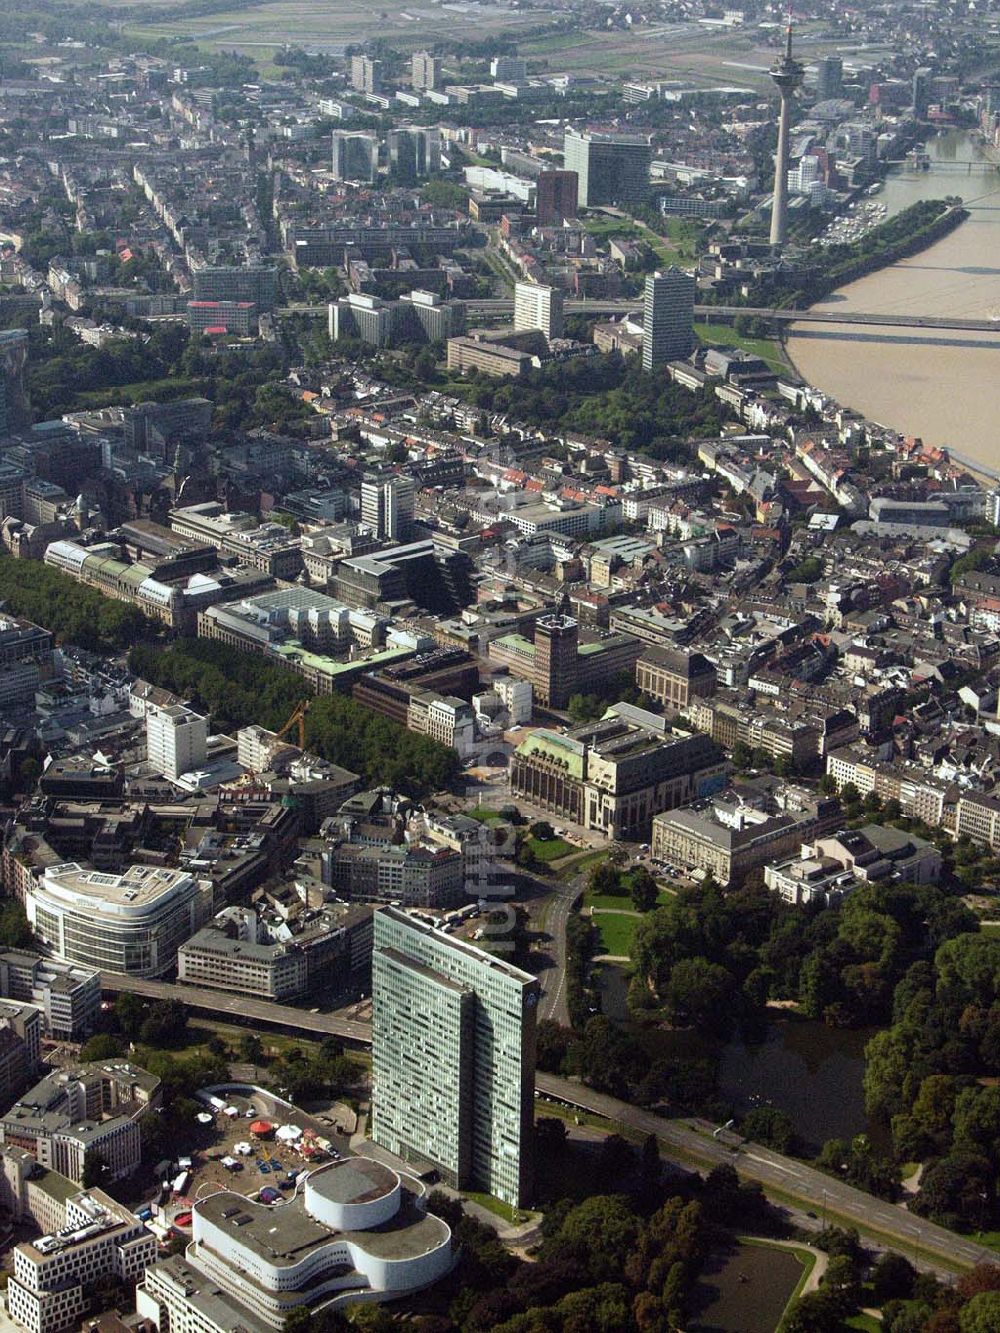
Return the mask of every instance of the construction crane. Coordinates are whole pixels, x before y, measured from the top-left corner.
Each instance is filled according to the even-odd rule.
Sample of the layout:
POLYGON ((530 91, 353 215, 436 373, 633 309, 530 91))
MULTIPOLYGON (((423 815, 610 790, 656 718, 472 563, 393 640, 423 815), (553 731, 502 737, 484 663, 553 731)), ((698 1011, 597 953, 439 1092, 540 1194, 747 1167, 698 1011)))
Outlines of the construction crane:
POLYGON ((305 750, 305 718, 310 706, 310 699, 301 700, 282 728, 276 732, 276 739, 282 739, 291 731, 293 727, 297 727, 298 745, 299 750, 305 750))

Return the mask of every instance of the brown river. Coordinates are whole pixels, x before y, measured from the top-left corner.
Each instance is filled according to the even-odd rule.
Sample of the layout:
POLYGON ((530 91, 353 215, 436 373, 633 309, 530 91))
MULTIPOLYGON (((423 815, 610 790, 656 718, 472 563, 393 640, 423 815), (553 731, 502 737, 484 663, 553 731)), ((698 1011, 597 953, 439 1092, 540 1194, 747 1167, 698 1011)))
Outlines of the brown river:
POLYGON ((876 422, 936 445, 950 446, 954 453, 1000 474, 1000 173, 988 163, 972 135, 950 131, 929 141, 930 171, 894 167, 877 199, 885 203, 890 215, 921 199, 961 196, 971 216, 955 231, 919 254, 840 289, 815 308, 892 314, 951 316, 998 320, 996 333, 831 325, 793 326, 787 341, 787 351, 803 379, 876 422))

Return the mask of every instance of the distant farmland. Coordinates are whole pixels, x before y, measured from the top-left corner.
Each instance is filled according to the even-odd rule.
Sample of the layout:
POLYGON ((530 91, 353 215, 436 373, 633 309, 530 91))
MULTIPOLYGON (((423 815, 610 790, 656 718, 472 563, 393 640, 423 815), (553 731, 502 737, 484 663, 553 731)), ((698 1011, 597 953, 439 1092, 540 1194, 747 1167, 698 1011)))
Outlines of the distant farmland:
MULTIPOLYGON (((406 53, 441 40, 480 41, 491 36, 527 34, 519 44, 520 53, 553 71, 679 81, 705 86, 728 85, 769 92, 768 70, 776 52, 756 33, 745 33, 739 28, 707 28, 699 23, 638 25, 634 31, 538 31, 547 23, 566 21, 566 11, 553 9, 511 10, 501 4, 462 0, 336 0, 253 0, 210 15, 187 18, 177 12, 177 0, 145 0, 149 20, 129 21, 126 30, 137 37, 186 37, 206 46, 243 52, 266 64, 275 51, 288 44, 311 50, 335 50, 377 35, 406 53)), ((835 47, 803 30, 798 37, 804 58, 814 58, 835 47)), ((131 8, 135 0, 109 0, 131 8)))

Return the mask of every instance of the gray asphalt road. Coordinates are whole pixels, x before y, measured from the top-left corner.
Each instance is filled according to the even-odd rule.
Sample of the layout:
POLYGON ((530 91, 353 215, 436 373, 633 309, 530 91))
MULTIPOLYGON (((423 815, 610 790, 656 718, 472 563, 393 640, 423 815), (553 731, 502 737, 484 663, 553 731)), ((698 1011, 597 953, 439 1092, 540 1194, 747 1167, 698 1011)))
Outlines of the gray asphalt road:
MULTIPOLYGON (((706 1168, 722 1162, 732 1163, 743 1177, 756 1180, 799 1208, 849 1222, 891 1240, 895 1247, 918 1263, 939 1262, 954 1269, 996 1260, 994 1251, 918 1217, 899 1206, 879 1200, 799 1162, 752 1143, 740 1143, 730 1134, 723 1143, 714 1137, 716 1125, 697 1119, 669 1119, 551 1074, 536 1075, 537 1091, 602 1116, 642 1134, 654 1133, 669 1155, 672 1147, 706 1168)), ((154 998, 178 999, 195 1008, 209 1010, 221 1018, 323 1036, 332 1033, 358 1045, 371 1045, 371 1025, 332 1014, 314 1014, 286 1006, 179 985, 102 973, 102 987, 108 994, 128 990, 154 998)), ((573 881, 553 893, 549 927, 560 948, 553 951, 553 964, 542 974, 545 991, 540 1009, 542 1018, 559 1014, 565 1007, 565 924, 577 886, 573 881)))
POLYGON ((603 1116, 643 1134, 653 1133, 669 1150, 672 1146, 699 1159, 708 1167, 724 1162, 732 1164, 742 1176, 759 1181, 765 1188, 780 1191, 808 1210, 847 1220, 863 1230, 867 1228, 891 1237, 897 1248, 908 1257, 925 1261, 936 1257, 953 1268, 996 1262, 996 1252, 917 1216, 899 1206, 877 1199, 799 1162, 752 1143, 743 1143, 734 1152, 735 1136, 727 1136, 727 1143, 712 1137, 717 1127, 704 1120, 671 1120, 559 1077, 541 1073, 535 1077, 538 1091, 603 1116))
MULTIPOLYGON (((570 1025, 566 999, 566 925, 574 904, 582 892, 586 876, 582 874, 565 884, 555 884, 550 892, 545 920, 545 933, 549 937, 544 947, 549 959, 548 964, 537 973, 542 986, 542 997, 539 1007, 539 1017, 544 1020, 553 1020, 565 1026, 570 1025)), ((547 887, 549 881, 538 881, 547 887)))
POLYGON ((185 984, 140 979, 102 971, 101 984, 104 994, 116 994, 125 991, 153 999, 178 1000, 194 1009, 208 1012, 217 1018, 240 1023, 251 1028, 256 1024, 314 1036, 320 1039, 331 1034, 358 1045, 371 1046, 371 1025, 334 1014, 312 1013, 306 1010, 209 989, 201 989, 185 984))

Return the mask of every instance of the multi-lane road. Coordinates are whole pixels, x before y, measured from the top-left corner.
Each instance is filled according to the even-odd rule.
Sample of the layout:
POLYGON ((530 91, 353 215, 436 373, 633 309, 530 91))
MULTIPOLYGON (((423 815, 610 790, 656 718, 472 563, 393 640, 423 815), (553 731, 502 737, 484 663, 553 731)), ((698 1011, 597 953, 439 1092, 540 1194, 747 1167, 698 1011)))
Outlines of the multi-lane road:
POLYGON ((549 1074, 537 1073, 536 1086, 539 1093, 606 1118, 635 1132, 656 1135, 669 1157, 671 1148, 706 1168, 728 1162, 745 1178, 751 1179, 800 1208, 848 1222, 890 1243, 914 1260, 941 1263, 953 1269, 997 1261, 995 1251, 919 1217, 897 1205, 882 1201, 796 1160, 725 1133, 707 1121, 696 1119, 670 1119, 598 1092, 573 1081, 549 1074))
MULTIPOLYGON (((884 1244, 890 1244, 918 1262, 954 1270, 997 1259, 995 1251, 919 1217, 900 1206, 879 1200, 803 1163, 720 1130, 710 1122, 694 1118, 668 1118, 588 1088, 581 1083, 539 1072, 535 1083, 539 1094, 600 1116, 635 1133, 656 1135, 668 1158, 672 1151, 682 1162, 707 1169, 720 1163, 731 1163, 743 1177, 758 1181, 771 1196, 800 1210, 850 1223, 884 1244)), ((318 1037, 335 1036, 357 1047, 371 1046, 371 1024, 342 1013, 316 1013, 275 1003, 173 983, 140 980, 111 973, 102 973, 102 989, 109 994, 130 991, 150 998, 179 1000, 193 1008, 213 1013, 221 1019, 318 1037)), ((548 952, 539 976, 544 990, 538 1016, 566 1025, 566 921, 583 887, 584 874, 561 886, 543 882, 550 895, 541 918, 548 952)))
POLYGON ((257 1025, 318 1038, 336 1036, 348 1043, 364 1047, 371 1045, 371 1024, 336 1013, 319 1013, 225 992, 199 988, 184 984, 139 979, 114 973, 101 972, 101 984, 104 994, 131 992, 144 997, 160 1000, 177 1000, 191 1008, 212 1013, 218 1018, 251 1026, 257 1025))
MULTIPOLYGON (((1000 323, 991 319, 883 312, 847 312, 767 307, 735 307, 719 305, 696 305, 693 310, 696 320, 728 321, 738 318, 754 318, 782 323, 845 324, 875 327, 919 328, 934 331, 951 330, 989 332, 1000 338, 1000 323)), ((622 315, 641 312, 642 299, 598 298, 568 299, 564 305, 565 313, 598 316, 622 315)), ((483 298, 461 302, 472 316, 502 316, 513 313, 513 300, 509 298, 483 298)), ((327 306, 302 303, 279 308, 278 315, 305 314, 319 317, 326 314, 327 306)))
POLYGON ((552 1020, 564 1026, 569 1026, 566 990, 566 932, 567 922, 575 904, 583 891, 586 875, 581 873, 565 884, 544 883, 543 887, 550 891, 542 921, 542 928, 547 939, 544 944, 545 962, 537 973, 543 990, 539 1008, 539 1017, 544 1020, 552 1020))

